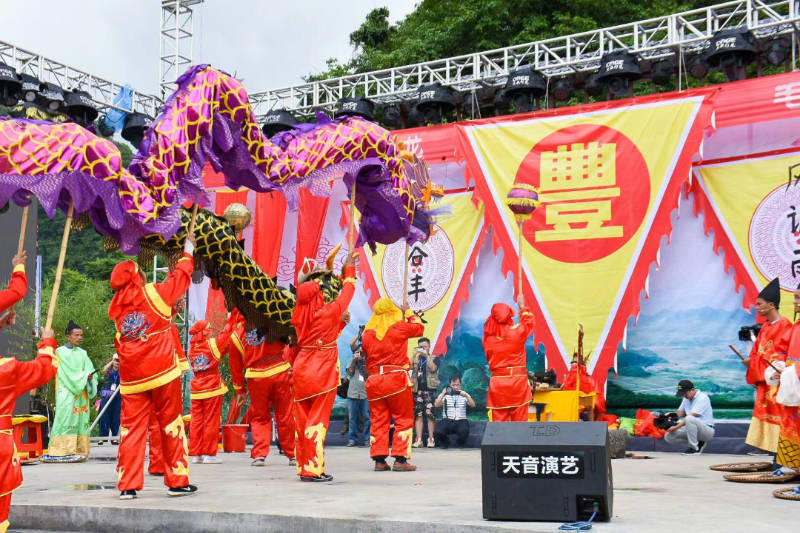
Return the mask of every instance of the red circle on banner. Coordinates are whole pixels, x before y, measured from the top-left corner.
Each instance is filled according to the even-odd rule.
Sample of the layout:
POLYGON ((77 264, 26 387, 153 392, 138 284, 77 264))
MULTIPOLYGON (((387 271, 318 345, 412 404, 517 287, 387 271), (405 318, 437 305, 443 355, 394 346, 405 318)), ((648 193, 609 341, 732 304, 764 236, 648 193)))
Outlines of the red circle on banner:
POLYGON ((639 228, 644 219, 650 199, 650 176, 645 159, 635 144, 620 131, 601 125, 584 124, 563 128, 547 136, 534 146, 521 163, 515 178, 515 184, 524 183, 538 187, 541 205, 524 225, 524 237, 539 252, 555 260, 568 263, 583 263, 595 261, 611 254, 623 246, 639 228))

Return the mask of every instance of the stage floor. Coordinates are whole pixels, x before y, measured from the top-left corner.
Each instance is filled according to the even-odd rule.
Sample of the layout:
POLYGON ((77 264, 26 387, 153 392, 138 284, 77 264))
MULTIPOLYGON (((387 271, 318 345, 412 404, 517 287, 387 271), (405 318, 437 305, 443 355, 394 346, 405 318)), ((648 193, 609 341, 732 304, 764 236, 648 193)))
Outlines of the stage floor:
MULTIPOLYGON (((327 451, 328 470, 336 478, 330 483, 301 483, 283 455, 270 455, 264 468, 251 467, 248 454, 220 454, 224 462, 219 465, 191 465, 191 479, 200 489, 195 496, 168 498, 161 478, 146 476, 145 487, 136 500, 121 502, 114 487, 116 476, 113 459, 116 447, 107 446, 94 447, 92 461, 81 464, 40 464, 23 467, 24 485, 13 496, 10 531, 30 530, 98 532, 204 531, 379 532, 485 532, 516 531, 555 532, 559 524, 536 522, 490 522, 482 519, 479 450, 415 449, 412 462, 419 466, 418 472, 373 472, 366 448, 331 447, 327 451)), ((776 485, 738 484, 723 481, 721 473, 708 470, 710 464, 748 460, 742 456, 714 455, 688 456, 654 452, 650 460, 622 459, 613 461, 615 494, 613 521, 595 524, 592 531, 637 532, 674 532, 676 528, 697 531, 759 531, 769 524, 770 531, 795 530, 800 503, 775 499, 771 494, 776 485)))

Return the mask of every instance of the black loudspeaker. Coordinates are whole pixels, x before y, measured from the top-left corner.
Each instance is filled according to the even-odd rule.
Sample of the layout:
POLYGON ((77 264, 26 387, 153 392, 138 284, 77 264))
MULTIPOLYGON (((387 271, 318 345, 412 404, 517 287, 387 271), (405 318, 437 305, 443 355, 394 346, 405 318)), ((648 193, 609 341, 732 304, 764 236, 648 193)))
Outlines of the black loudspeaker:
POLYGON ((611 460, 607 442, 607 424, 603 422, 550 423, 489 422, 486 427, 481 447, 483 510, 483 518, 491 520, 527 520, 564 522, 589 519, 596 509, 595 521, 609 521, 612 515, 613 491, 611 460))

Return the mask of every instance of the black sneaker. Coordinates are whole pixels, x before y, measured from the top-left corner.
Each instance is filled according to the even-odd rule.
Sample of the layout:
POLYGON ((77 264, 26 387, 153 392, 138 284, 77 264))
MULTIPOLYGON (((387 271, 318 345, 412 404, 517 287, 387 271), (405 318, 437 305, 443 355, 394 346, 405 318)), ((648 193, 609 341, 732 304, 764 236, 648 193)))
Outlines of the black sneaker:
POLYGON ((169 488, 167 494, 172 497, 176 497, 188 495, 195 493, 198 490, 196 486, 192 485, 187 485, 183 487, 169 488))
POLYGON ((136 490, 125 490, 120 492, 120 500, 131 500, 137 498, 137 494, 136 490))
POLYGON ((695 455, 700 453, 700 451, 690 447, 691 448, 686 448, 688 449, 680 454, 682 455, 695 455))
POLYGON ((308 482, 328 482, 333 480, 333 476, 326 473, 324 473, 319 476, 300 476, 301 481, 308 482))
POLYGON ((699 445, 698 453, 703 453, 708 443, 709 442, 703 441, 698 441, 698 447, 699 445))

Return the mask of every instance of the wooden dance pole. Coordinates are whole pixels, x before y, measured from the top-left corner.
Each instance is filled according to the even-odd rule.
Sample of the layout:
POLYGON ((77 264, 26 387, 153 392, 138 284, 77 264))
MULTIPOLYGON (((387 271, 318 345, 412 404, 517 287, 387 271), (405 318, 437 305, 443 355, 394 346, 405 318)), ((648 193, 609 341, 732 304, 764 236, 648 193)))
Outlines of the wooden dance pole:
POLYGON ((74 203, 71 199, 67 215, 61 243, 54 283, 45 324, 44 329, 47 330, 51 329, 55 310, 56 301, 60 287, 67 246, 74 212, 74 203))
POLYGON ((192 211, 189 225, 187 231, 187 239, 189 235, 193 235, 195 226, 196 218, 198 211, 198 204, 194 204, 192 211))
POLYGON ((404 309, 408 307, 408 294, 407 290, 409 274, 409 269, 408 265, 409 259, 409 246, 407 240, 405 245, 404 260, 404 270, 403 293, 403 298, 402 300, 404 309))
POLYGON ((352 255, 354 253, 355 241, 355 208, 356 186, 357 181, 354 177, 354 179, 351 191, 349 221, 350 223, 348 240, 349 240, 348 244, 349 246, 348 253, 352 255))
POLYGON ((29 211, 30 206, 25 206, 23 209, 22 217, 20 234, 18 244, 17 256, 23 252, 26 233, 26 228, 28 219, 29 211))
POLYGON ((522 263, 523 259, 522 257, 523 235, 523 221, 524 223, 523 217, 517 216, 518 230, 518 269, 517 282, 518 296, 517 301, 519 302, 522 297, 522 263))

